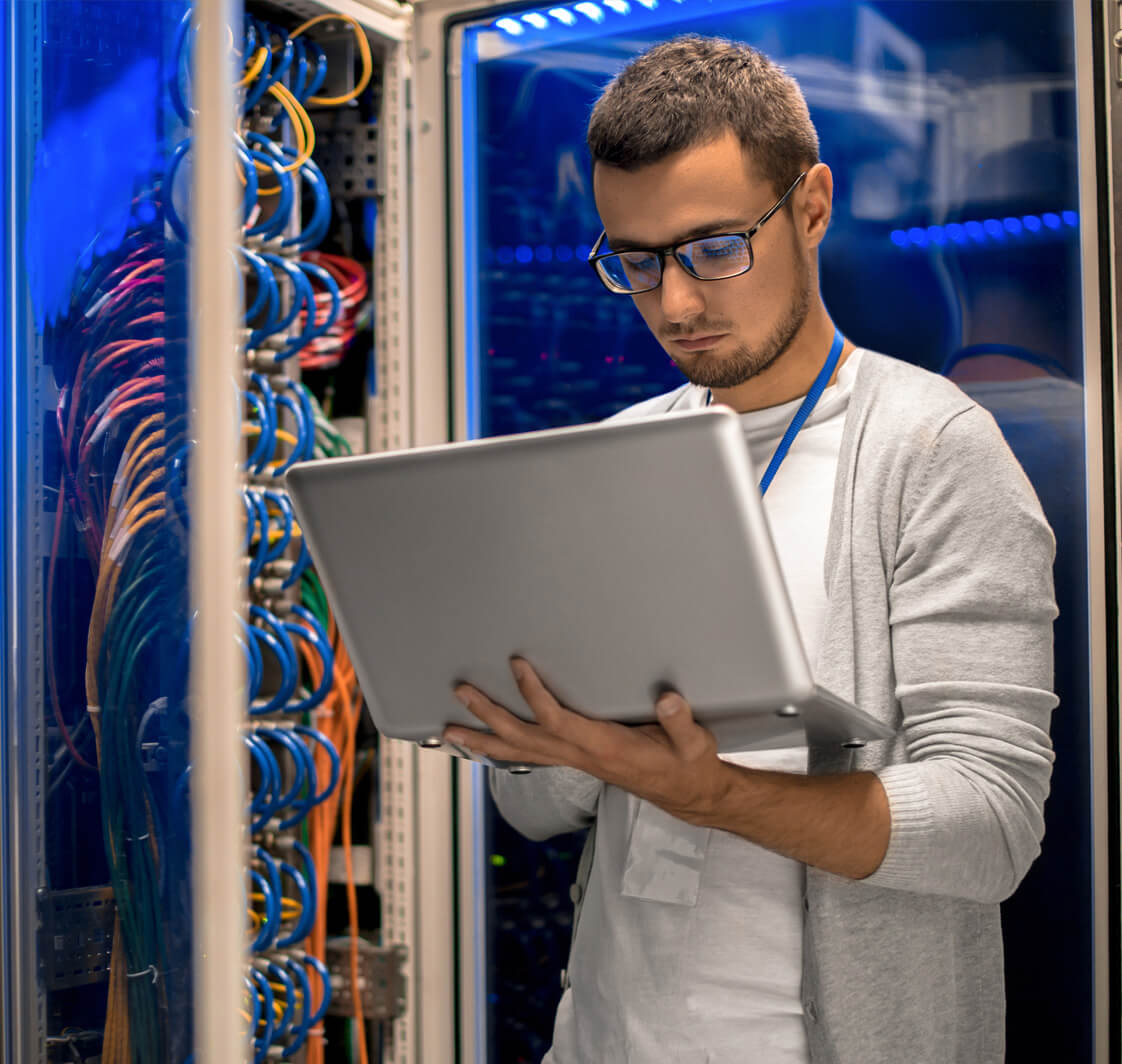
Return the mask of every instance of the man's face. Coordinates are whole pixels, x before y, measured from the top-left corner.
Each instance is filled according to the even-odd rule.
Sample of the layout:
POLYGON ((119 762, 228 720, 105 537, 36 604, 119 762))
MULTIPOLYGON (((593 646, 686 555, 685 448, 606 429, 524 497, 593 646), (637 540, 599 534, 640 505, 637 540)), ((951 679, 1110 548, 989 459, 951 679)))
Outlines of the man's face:
MULTIPOLYGON (((755 264, 747 274, 718 281, 703 281, 688 275, 671 255, 666 258, 660 287, 632 297, 646 324, 688 380, 700 386, 717 389, 734 388, 764 370, 785 351, 802 326, 811 307, 813 273, 809 249, 800 244, 790 213, 782 208, 751 238, 755 264)), ((735 135, 730 130, 720 138, 631 172, 597 163, 594 175, 595 200, 611 247, 667 247, 697 236, 749 230, 783 193, 756 177, 735 135)))

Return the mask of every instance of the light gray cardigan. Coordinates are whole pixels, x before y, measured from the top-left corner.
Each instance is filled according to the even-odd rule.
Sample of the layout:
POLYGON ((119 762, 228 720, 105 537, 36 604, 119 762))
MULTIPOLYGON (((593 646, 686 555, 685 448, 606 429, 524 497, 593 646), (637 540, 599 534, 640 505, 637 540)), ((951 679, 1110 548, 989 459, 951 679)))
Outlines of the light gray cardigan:
MULTIPOLYGON (((1047 729, 1052 709, 1053 540, 1031 487, 989 414, 942 377, 867 351, 859 367, 841 445, 825 562, 829 607, 815 679, 897 730, 896 738, 854 752, 811 747, 808 771, 817 774, 864 770, 876 771, 888 795, 892 825, 888 854, 873 876, 854 882, 808 866, 805 904, 803 1002, 813 1064, 999 1064, 1004 1058, 1004 995, 999 903, 1013 892, 1038 853, 1053 756, 1047 729)), ((492 789, 504 817, 530 837, 540 838, 586 825, 594 814, 601 783, 572 769, 545 769, 522 778, 493 772, 492 789)), ((689 386, 634 408, 634 414, 674 409, 687 395, 689 386)))

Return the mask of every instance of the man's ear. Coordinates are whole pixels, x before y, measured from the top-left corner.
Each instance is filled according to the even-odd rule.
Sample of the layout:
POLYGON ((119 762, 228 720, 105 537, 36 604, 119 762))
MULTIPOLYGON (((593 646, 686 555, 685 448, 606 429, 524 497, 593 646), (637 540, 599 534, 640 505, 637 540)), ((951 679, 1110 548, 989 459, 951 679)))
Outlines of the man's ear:
POLYGON ((808 170, 801 187, 796 193, 796 201, 794 210, 797 228, 809 248, 817 248, 828 228, 832 210, 833 180, 829 167, 823 163, 817 163, 808 170))

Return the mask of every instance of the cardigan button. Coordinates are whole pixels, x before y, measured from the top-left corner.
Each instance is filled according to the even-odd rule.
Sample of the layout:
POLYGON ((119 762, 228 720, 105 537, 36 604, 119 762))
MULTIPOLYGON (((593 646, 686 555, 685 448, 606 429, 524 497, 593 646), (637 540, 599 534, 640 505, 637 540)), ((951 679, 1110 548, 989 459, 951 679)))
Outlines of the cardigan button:
POLYGON ((816 1007, 814 1001, 808 1001, 804 1006, 806 1015, 812 1022, 816 1022, 818 1017, 816 1007))

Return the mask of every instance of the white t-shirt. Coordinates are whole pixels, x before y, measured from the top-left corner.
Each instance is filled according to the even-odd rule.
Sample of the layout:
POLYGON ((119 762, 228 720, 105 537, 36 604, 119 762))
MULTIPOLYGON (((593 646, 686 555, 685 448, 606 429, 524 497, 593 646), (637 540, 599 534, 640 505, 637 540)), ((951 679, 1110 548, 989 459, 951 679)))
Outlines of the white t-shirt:
MULTIPOLYGON (((603 944, 591 973, 565 994, 558 1012, 553 1049, 543 1064, 584 1064, 586 1047, 597 1046, 599 1064, 744 1064, 806 1064, 809 1060, 801 1002, 804 866, 726 832, 691 827, 617 789, 608 787, 600 804, 596 866, 581 916, 581 934, 603 944), (622 1043, 608 1032, 623 1030, 622 1043)), ((856 350, 845 361, 833 386, 827 387, 764 496, 764 505, 800 632, 813 667, 820 644, 827 602, 824 581, 825 548, 845 416, 862 351, 856 350)), ((802 399, 740 416, 751 456, 761 476, 802 399)), ((731 762, 779 771, 806 772, 807 752, 805 748, 724 755, 731 762)), ((676 409, 705 405, 707 392, 698 387, 676 409)))

